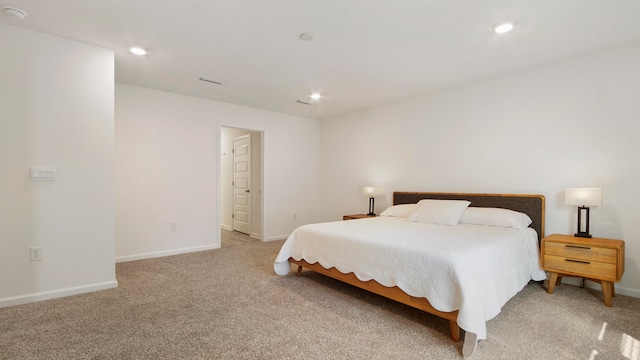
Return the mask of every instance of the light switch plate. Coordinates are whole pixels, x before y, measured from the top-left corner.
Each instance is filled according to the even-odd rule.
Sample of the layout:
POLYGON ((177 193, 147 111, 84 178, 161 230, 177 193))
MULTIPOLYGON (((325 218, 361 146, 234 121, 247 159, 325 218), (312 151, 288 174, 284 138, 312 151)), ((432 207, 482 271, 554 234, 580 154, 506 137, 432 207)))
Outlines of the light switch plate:
POLYGON ((58 168, 54 167, 34 166, 30 168, 30 173, 31 181, 56 181, 57 177, 57 169, 58 168))

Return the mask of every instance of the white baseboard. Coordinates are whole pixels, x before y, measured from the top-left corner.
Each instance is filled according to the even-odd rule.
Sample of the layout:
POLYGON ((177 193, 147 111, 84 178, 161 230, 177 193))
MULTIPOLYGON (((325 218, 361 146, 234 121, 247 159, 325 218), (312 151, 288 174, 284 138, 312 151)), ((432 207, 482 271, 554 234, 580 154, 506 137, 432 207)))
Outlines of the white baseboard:
POLYGON ((228 225, 222 224, 221 226, 221 230, 222 229, 230 231, 233 231, 233 227, 228 225))
POLYGON ((640 290, 623 287, 617 285, 616 284, 615 289, 616 294, 619 294, 637 298, 640 298, 640 290))
MULTIPOLYGON (((640 298, 640 290, 622 287, 615 283, 615 293, 636 298, 640 298)), ((562 283, 564 283, 578 286, 581 282, 581 278, 577 277, 562 277, 562 283)), ((585 287, 595 290, 602 290, 600 283, 592 281, 585 281, 585 287)))
POLYGON ((264 242, 269 241, 286 240, 288 237, 288 235, 281 235, 279 236, 274 236, 266 238, 265 238, 264 242))
POLYGON ((55 290, 35 293, 11 297, 3 298, 0 299, 0 308, 36 302, 46 300, 69 296, 93 292, 118 287, 118 281, 116 280, 106 282, 88 285, 55 290))
POLYGON ((140 254, 133 255, 121 256, 115 258, 115 262, 117 263, 133 261, 147 259, 161 257, 175 255, 201 251, 217 249, 221 247, 219 245, 210 245, 194 247, 177 249, 162 251, 140 254))

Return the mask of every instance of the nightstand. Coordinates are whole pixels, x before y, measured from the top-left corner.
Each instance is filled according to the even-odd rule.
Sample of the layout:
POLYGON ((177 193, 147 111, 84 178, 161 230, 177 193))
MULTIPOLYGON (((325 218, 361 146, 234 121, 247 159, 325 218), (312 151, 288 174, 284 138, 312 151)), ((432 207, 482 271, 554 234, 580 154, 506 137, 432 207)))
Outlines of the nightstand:
POLYGON ((376 217, 377 215, 358 214, 354 214, 350 215, 345 215, 343 216, 343 220, 349 220, 367 218, 372 217, 376 217))
POLYGON ((560 283, 562 276, 574 276, 601 283, 604 298, 604 302, 607 307, 612 307, 612 296, 616 296, 613 283, 620 281, 624 272, 624 241, 620 240, 597 238, 585 238, 568 235, 554 234, 542 239, 541 246, 541 267, 550 273, 547 292, 551 295, 556 285, 560 283))

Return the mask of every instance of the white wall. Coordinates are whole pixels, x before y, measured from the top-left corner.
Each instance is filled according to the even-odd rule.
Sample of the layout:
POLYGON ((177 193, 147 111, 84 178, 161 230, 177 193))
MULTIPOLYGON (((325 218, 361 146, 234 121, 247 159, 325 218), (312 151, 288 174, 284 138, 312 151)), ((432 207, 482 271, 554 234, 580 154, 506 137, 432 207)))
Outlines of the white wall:
POLYGON ((507 193, 538 193, 546 196, 546 234, 576 232, 576 208, 564 204, 564 189, 568 187, 603 187, 603 206, 591 209, 591 233, 595 236, 626 240, 626 273, 617 288, 620 293, 640 297, 640 228, 634 225, 640 215, 638 184, 640 180, 640 142, 637 137, 640 132, 640 42, 629 45, 546 65, 340 116, 323 120, 321 124, 321 217, 325 220, 338 220, 344 214, 366 212, 368 203, 361 190, 365 184, 385 187, 386 196, 376 199, 377 213, 390 204, 392 191, 441 191, 507 193))
POLYGON ((114 194, 113 171, 114 131, 114 55, 113 51, 0 23, 0 164, 0 307, 108 288, 116 286, 114 259, 114 194), (31 182, 29 175, 30 166, 56 166, 59 178, 53 182, 31 182), (43 260, 30 263, 29 250, 31 246, 43 246, 43 260))
POLYGON ((220 135, 222 126, 245 128, 263 132, 264 162, 264 241, 284 238, 297 226, 316 217, 318 200, 319 124, 317 120, 293 116, 122 84, 116 84, 116 258, 123 261, 220 247, 220 198, 219 187, 220 135), (171 222, 177 223, 178 231, 169 231, 171 222), (298 213, 299 220, 293 221, 293 212, 298 213))

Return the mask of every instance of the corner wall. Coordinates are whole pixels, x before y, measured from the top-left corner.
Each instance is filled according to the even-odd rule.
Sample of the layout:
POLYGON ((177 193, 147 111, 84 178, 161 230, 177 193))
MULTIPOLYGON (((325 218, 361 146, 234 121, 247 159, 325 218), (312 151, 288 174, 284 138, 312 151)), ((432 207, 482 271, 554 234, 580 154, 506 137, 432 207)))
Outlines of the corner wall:
POLYGON ((376 199, 376 213, 390 205, 393 191, 440 191, 494 193, 537 193, 546 196, 546 234, 576 232, 576 208, 564 204, 564 189, 571 187, 602 187, 604 204, 591 210, 591 231, 594 236, 626 240, 626 271, 622 280, 616 287, 619 293, 640 297, 640 229, 635 224, 640 215, 638 185, 640 181, 640 144, 638 140, 640 112, 640 43, 635 43, 419 96, 323 120, 321 124, 321 217, 325 220, 338 220, 344 214, 367 212, 367 200, 362 194, 362 185, 384 186, 387 195, 376 199))
POLYGON ((113 170, 114 132, 114 53, 110 50, 0 23, 0 110, 0 229, 0 307, 115 287, 114 242, 114 193, 113 170), (58 176, 57 181, 30 181, 30 166, 57 166, 58 176), (33 246, 42 246, 43 260, 31 262, 28 249, 33 246))
POLYGON ((314 220, 317 216, 319 165, 319 120, 277 113, 118 83, 116 89, 116 253, 117 262, 216 248, 220 248, 221 198, 219 180, 221 175, 220 160, 220 138, 223 126, 250 129, 262 132, 264 168, 263 198, 264 220, 262 238, 267 241, 285 238, 295 227, 314 220), (171 222, 177 223, 177 231, 170 231, 171 222), (298 220, 293 219, 293 213, 298 213, 298 220))

